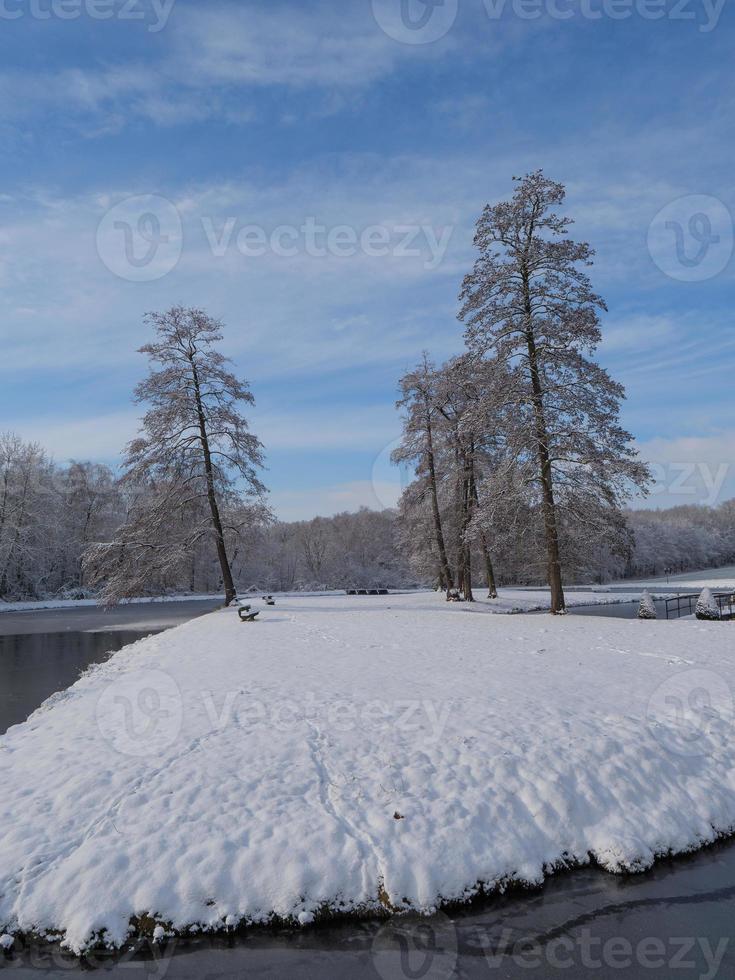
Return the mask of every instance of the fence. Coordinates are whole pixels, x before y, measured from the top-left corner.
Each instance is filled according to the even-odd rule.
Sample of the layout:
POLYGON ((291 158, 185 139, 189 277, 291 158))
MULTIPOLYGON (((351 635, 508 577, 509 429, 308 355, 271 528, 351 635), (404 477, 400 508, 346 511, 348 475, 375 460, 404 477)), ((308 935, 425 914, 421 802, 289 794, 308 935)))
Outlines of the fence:
MULTIPOLYGON (((679 595, 665 600, 666 618, 679 618, 685 615, 694 615, 700 593, 692 594, 679 595)), ((720 619, 725 620, 735 619, 735 593, 717 593, 712 595, 717 604, 720 612, 720 619)))

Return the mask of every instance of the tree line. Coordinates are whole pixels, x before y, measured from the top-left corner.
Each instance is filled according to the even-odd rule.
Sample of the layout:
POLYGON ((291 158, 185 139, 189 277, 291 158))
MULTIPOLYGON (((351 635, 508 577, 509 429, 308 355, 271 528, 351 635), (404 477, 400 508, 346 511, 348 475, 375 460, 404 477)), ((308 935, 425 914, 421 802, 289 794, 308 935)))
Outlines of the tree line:
MULTIPOLYGON (((83 558, 89 547, 112 539, 125 524, 133 504, 130 490, 106 465, 84 462, 56 465, 40 447, 9 434, 0 435, 0 600, 94 597, 101 587, 90 583, 83 558)), ((438 585, 438 568, 433 547, 407 547, 406 535, 412 533, 404 512, 363 510, 296 522, 268 521, 260 511, 249 509, 233 498, 227 498, 222 509, 236 588, 275 591, 384 587, 395 588, 438 585)), ((735 499, 714 508, 690 505, 663 510, 627 511, 627 550, 617 554, 604 542, 576 549, 576 561, 569 572, 572 581, 603 583, 623 578, 655 576, 735 563, 735 499)), ((169 567, 150 570, 140 595, 175 593, 210 594, 224 591, 216 550, 206 535, 169 567)), ((495 538, 494 570, 496 586, 541 584, 545 575, 543 542, 537 538, 516 546, 510 534, 503 548, 495 538)), ((439 481, 448 559, 455 553, 457 528, 444 508, 446 480, 439 481)), ((470 539, 471 562, 485 574, 482 537, 470 539)), ((427 540, 431 518, 430 508, 412 512, 421 523, 420 540, 427 540)))
MULTIPOLYGON (((112 555, 140 524, 141 515, 158 512, 169 491, 148 482, 134 485, 116 475, 108 466, 89 462, 54 463, 41 447, 11 434, 0 435, 0 601, 93 597, 102 595, 105 583, 90 574, 89 555, 109 548, 112 555)), ((420 574, 412 569, 396 543, 395 512, 367 510, 297 522, 275 521, 264 505, 231 493, 220 498, 220 513, 227 556, 236 590, 256 589, 266 591, 418 586, 425 584, 420 574)), ((222 572, 213 535, 195 533, 205 524, 200 504, 180 501, 168 514, 163 525, 171 539, 168 548, 150 563, 141 549, 139 566, 126 560, 119 566, 125 577, 127 595, 157 595, 171 593, 211 594, 225 591, 222 572)), ((136 539, 131 556, 144 545, 136 539)))

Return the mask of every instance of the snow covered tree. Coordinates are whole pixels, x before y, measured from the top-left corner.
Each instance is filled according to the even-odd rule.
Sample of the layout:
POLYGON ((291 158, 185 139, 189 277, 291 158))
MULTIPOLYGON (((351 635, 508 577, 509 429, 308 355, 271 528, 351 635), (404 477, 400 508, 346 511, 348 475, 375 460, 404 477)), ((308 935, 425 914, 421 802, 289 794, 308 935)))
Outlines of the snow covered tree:
POLYGON ((606 308, 583 269, 591 264, 593 253, 588 244, 575 242, 566 237, 572 219, 560 216, 555 209, 564 202, 565 188, 537 171, 519 179, 511 200, 486 206, 477 224, 475 243, 480 255, 462 287, 460 319, 466 323, 466 341, 471 351, 495 360, 508 371, 503 390, 495 392, 495 405, 503 414, 506 448, 521 482, 536 491, 542 518, 552 613, 565 612, 562 571, 560 503, 568 513, 570 524, 599 530, 608 518, 612 520, 635 489, 644 490, 650 476, 631 445, 631 437, 619 424, 619 406, 625 390, 591 359, 601 338, 598 311, 606 308))
POLYGON ((451 359, 437 374, 436 405, 443 423, 441 432, 442 440, 446 447, 446 467, 453 481, 458 539, 457 567, 459 588, 465 600, 472 601, 472 544, 479 543, 486 575, 489 598, 497 598, 494 570, 489 548, 487 525, 474 519, 481 506, 478 485, 482 477, 483 465, 489 463, 488 439, 493 433, 492 423, 476 411, 483 403, 483 395, 487 382, 488 364, 466 355, 451 359))
POLYGON ((698 620, 707 620, 712 621, 720 619, 720 609, 710 589, 705 587, 702 591, 697 602, 695 610, 695 615, 698 620))
POLYGON ((484 514, 483 487, 494 464, 493 449, 495 434, 492 421, 484 415, 484 392, 492 366, 483 359, 466 355, 453 358, 439 368, 434 367, 424 354, 422 363, 400 381, 404 396, 398 404, 404 411, 403 439, 392 457, 395 462, 409 462, 415 467, 415 475, 400 501, 399 531, 416 569, 426 570, 433 562, 440 588, 473 602, 473 566, 479 561, 485 573, 489 597, 497 598, 494 567, 491 555, 493 528, 481 518, 484 514))
POLYGON ((120 500, 113 473, 106 465, 72 461, 67 468, 58 473, 55 480, 55 487, 59 497, 55 525, 59 534, 59 576, 65 588, 83 594, 84 585, 83 555, 92 542, 100 540, 114 525, 120 500))
POLYGON ((254 403, 249 387, 229 370, 228 361, 214 346, 222 339, 222 324, 200 309, 178 307, 162 313, 150 313, 145 320, 155 329, 156 339, 139 350, 151 360, 150 374, 135 388, 135 401, 150 405, 143 418, 141 433, 126 449, 124 485, 131 491, 130 515, 112 542, 91 548, 85 561, 93 581, 104 584, 103 599, 109 603, 140 592, 143 587, 188 565, 192 549, 202 540, 211 541, 216 552, 226 604, 234 600, 236 593, 227 549, 226 532, 230 527, 223 518, 223 503, 245 491, 258 501, 265 490, 256 473, 262 465, 262 445, 251 432, 239 406, 254 403))
POLYGON ((437 373, 425 352, 418 367, 405 375, 400 381, 401 397, 396 406, 404 411, 403 437, 399 446, 391 455, 394 463, 408 462, 415 465, 425 490, 416 499, 429 499, 431 510, 431 531, 435 545, 441 585, 448 593, 454 586, 454 576, 449 563, 439 501, 436 455, 434 443, 436 426, 439 413, 436 401, 437 373))
POLYGON ((654 601, 652 597, 648 591, 644 591, 641 597, 637 616, 640 619, 649 620, 653 620, 657 619, 657 613, 654 601))

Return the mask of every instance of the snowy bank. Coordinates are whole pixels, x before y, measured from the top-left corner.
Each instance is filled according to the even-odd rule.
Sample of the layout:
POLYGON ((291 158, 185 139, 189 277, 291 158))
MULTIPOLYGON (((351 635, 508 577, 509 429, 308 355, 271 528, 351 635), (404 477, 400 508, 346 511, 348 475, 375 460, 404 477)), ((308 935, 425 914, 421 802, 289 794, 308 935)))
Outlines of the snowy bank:
MULTIPOLYGON (((0 613, 30 612, 35 611, 75 609, 100 606, 97 599, 91 598, 89 599, 47 599, 0 602, 0 613)), ((207 594, 187 594, 181 595, 150 597, 142 597, 122 600, 121 605, 135 605, 159 603, 200 601, 209 601, 219 598, 219 595, 207 594)))
MULTIPOLYGON (((540 610, 549 607, 549 589, 519 588, 502 588, 498 600, 487 604, 487 611, 497 613, 510 613, 540 610)), ((0 613, 9 613, 57 610, 69 610, 100 606, 97 599, 46 599, 21 601, 0 602, 0 613)), ((590 587, 583 590, 568 593, 567 607, 608 603, 616 603, 637 601, 641 592, 632 587, 628 594, 612 594, 599 587, 590 587)), ((189 594, 153 597, 142 597, 122 600, 120 606, 218 600, 223 597, 219 594, 189 594)), ((274 592, 276 598, 314 598, 344 596, 345 590, 322 590, 324 591, 274 592)), ((408 589, 404 590, 391 590, 391 595, 430 594, 430 589, 408 589)), ((256 602, 267 590, 253 592, 247 591, 242 594, 246 601, 253 597, 256 602)), ((484 604, 483 589, 476 589, 475 594, 479 603, 484 604)))
POLYGON ((483 615, 483 609, 445 603, 435 594, 399 596, 293 598, 265 611, 257 624, 240 624, 234 610, 221 610, 123 649, 0 739, 0 933, 60 933, 77 952, 96 939, 120 945, 136 917, 168 931, 267 921, 273 914, 305 924, 326 911, 362 913, 411 906, 423 910, 516 880, 538 883, 555 865, 594 858, 611 871, 646 868, 657 854, 694 848, 735 826, 732 629, 729 624, 483 615))
POLYGON ((665 576, 636 580, 625 580, 613 584, 622 585, 632 590, 653 587, 659 588, 666 587, 674 591, 699 591, 704 587, 708 587, 716 591, 730 591, 735 590, 735 566, 724 566, 724 567, 665 576))

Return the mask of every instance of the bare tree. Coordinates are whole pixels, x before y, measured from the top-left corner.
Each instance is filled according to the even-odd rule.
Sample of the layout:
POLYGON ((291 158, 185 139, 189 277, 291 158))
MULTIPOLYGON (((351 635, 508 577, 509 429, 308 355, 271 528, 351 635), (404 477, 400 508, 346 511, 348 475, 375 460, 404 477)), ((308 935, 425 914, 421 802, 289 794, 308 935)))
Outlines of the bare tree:
POLYGON ((425 352, 419 365, 400 380, 401 397, 396 406, 404 411, 403 437, 400 446, 391 454, 394 463, 409 462, 417 466, 426 486, 426 490, 431 506, 433 534, 438 558, 440 580, 448 593, 454 584, 453 574, 449 564, 439 504, 434 439, 436 419, 439 413, 436 402, 437 373, 425 352))
POLYGON ((325 519, 317 518, 312 521, 304 524, 301 536, 301 541, 303 558, 307 568, 315 583, 321 583, 323 575, 323 569, 328 549, 328 543, 325 531, 325 519))
POLYGON ((458 575, 460 592, 467 601, 473 601, 472 586, 472 555, 471 546, 473 537, 479 537, 488 590, 488 598, 497 598, 494 570, 489 547, 489 530, 475 518, 480 505, 478 480, 482 475, 482 469, 492 468, 490 444, 495 441, 495 424, 486 413, 487 401, 485 394, 492 372, 486 362, 469 355, 464 355, 448 361, 437 374, 436 395, 436 407, 444 423, 441 433, 449 445, 450 468, 454 469, 455 501, 458 516, 457 525, 459 531, 458 554, 458 575))
POLYGON ((462 285, 460 318, 467 324, 466 339, 471 350, 495 359, 507 367, 509 383, 502 395, 510 431, 507 443, 522 471, 532 478, 539 491, 547 557, 552 613, 565 612, 562 577, 557 496, 561 494, 579 522, 597 522, 606 512, 616 511, 634 487, 644 490, 650 476, 630 444, 632 437, 619 425, 619 406, 625 390, 590 358, 601 338, 598 311, 606 308, 602 299, 594 293, 583 269, 591 264, 593 253, 588 245, 566 238, 571 219, 559 216, 554 209, 564 202, 565 188, 537 171, 519 179, 512 200, 486 206, 477 224, 475 243, 481 254, 462 285))
POLYGON ((235 492, 235 487, 259 498, 265 490, 256 473, 262 465, 262 445, 250 431, 239 405, 254 403, 249 387, 229 370, 228 361, 214 346, 222 339, 222 324, 200 309, 178 307, 162 313, 147 314, 146 321, 155 329, 156 339, 139 350, 151 360, 150 374, 135 389, 135 402, 148 404, 140 435, 127 446, 123 483, 134 490, 129 519, 112 542, 89 550, 87 561, 93 581, 105 583, 103 598, 109 603, 140 591, 141 587, 184 565, 191 572, 190 551, 203 537, 214 543, 227 605, 235 598, 236 593, 228 554, 222 508, 223 501, 235 492))
POLYGON ((100 539, 110 525, 118 499, 118 493, 112 471, 104 465, 85 462, 71 461, 68 467, 59 473, 54 483, 59 499, 55 523, 60 533, 59 549, 60 573, 62 580, 68 588, 82 590, 84 583, 83 555, 92 542, 100 539))

